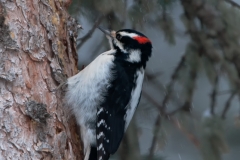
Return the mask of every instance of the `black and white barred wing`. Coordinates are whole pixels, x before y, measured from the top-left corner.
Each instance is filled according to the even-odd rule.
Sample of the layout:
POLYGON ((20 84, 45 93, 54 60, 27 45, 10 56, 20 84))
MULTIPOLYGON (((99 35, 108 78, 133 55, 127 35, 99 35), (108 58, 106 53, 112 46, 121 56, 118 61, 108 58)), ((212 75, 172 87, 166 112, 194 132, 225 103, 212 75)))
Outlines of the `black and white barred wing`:
POLYGON ((129 78, 124 71, 118 70, 118 75, 112 82, 112 87, 109 88, 105 96, 105 100, 97 110, 97 122, 96 126, 97 146, 98 160, 107 160, 109 159, 109 155, 115 153, 117 150, 123 137, 125 130, 125 117, 127 106, 129 102, 133 85, 129 78))

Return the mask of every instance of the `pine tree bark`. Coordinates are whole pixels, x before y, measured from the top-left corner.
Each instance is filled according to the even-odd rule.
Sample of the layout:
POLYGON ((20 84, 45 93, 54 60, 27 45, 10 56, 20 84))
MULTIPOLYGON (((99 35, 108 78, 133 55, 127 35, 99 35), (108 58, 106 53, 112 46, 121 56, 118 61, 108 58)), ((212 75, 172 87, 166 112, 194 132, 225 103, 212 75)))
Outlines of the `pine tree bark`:
POLYGON ((74 19, 69 16, 66 9, 71 0, 65 0, 61 1, 55 0, 0 0, 0 160, 10 159, 15 160, 19 159, 23 160, 54 159, 65 159, 69 160, 76 159, 82 159, 82 150, 77 127, 74 120, 67 121, 67 115, 64 111, 63 106, 64 102, 62 92, 50 92, 57 86, 66 80, 66 78, 77 73, 77 56, 75 48, 75 40, 78 26, 74 19))

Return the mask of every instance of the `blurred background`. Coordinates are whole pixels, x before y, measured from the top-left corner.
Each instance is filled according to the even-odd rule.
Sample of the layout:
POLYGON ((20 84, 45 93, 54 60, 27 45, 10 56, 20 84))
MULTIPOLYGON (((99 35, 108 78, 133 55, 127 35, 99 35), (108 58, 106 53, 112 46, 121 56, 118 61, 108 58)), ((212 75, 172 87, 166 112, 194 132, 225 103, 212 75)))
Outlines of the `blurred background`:
POLYGON ((119 149, 117 153, 110 158, 114 160, 184 160, 236 160, 240 159, 240 63, 240 0, 144 0, 74 0, 68 11, 76 18, 83 28, 79 33, 77 44, 79 59, 79 70, 90 63, 99 54, 109 49, 108 42, 104 34, 95 28, 100 24, 104 28, 115 30, 126 28, 131 28, 141 32, 151 39, 153 46, 153 54, 147 66, 141 101, 119 149))

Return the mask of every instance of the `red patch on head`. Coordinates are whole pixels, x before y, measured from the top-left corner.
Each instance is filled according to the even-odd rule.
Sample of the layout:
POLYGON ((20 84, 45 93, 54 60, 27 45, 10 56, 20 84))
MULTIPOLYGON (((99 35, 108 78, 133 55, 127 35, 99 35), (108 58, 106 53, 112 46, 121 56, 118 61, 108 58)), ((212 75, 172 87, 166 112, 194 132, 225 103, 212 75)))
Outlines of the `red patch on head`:
POLYGON ((148 38, 140 36, 135 36, 137 37, 133 37, 134 39, 138 41, 138 43, 143 44, 147 43, 151 43, 151 42, 148 38))

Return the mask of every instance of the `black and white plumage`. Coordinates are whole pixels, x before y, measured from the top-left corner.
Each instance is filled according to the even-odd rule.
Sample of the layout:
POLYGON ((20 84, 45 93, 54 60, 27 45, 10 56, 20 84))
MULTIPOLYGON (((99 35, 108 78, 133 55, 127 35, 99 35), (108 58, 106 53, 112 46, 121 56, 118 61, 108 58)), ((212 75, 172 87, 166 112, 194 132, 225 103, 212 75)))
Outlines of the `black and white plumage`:
POLYGON ((105 52, 101 54, 78 74, 72 77, 67 80, 67 86, 66 100, 68 104, 72 109, 77 121, 81 128, 81 135, 84 146, 84 152, 85 156, 84 160, 88 160, 92 159, 96 160, 108 160, 110 155, 116 152, 119 146, 125 132, 136 109, 140 99, 146 64, 151 55, 152 47, 150 40, 143 34, 133 30, 127 29, 116 31, 112 31, 109 37, 110 40, 111 50, 105 52))

